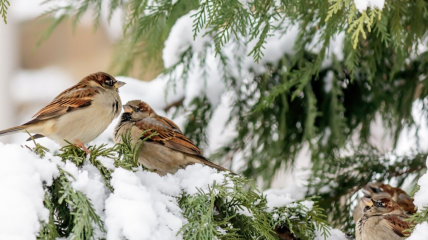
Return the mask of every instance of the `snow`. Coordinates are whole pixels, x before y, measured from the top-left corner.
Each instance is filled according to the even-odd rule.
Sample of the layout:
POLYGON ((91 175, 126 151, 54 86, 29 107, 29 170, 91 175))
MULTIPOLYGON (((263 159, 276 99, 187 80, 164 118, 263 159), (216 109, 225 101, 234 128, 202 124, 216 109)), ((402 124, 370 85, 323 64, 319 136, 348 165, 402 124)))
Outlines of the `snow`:
MULTIPOLYGON (((338 229, 331 229, 330 232, 330 236, 328 236, 325 240, 346 240, 348 239, 344 233, 338 229)), ((321 232, 317 231, 316 232, 316 236, 315 240, 324 240, 324 235, 323 237, 321 234, 321 232)))
MULTIPOLYGON (((73 176, 68 178, 73 189, 81 192, 88 197, 97 213, 104 222, 107 233, 102 233, 100 229, 95 228, 95 238, 118 239, 126 238, 130 240, 139 239, 182 239, 178 232, 187 221, 182 215, 182 211, 179 207, 177 200, 183 192, 191 195, 206 192, 214 182, 232 184, 225 173, 199 164, 189 166, 185 169, 181 169, 174 175, 169 174, 162 177, 155 173, 138 169, 134 172, 118 168, 112 173, 111 185, 114 189, 114 194, 105 186, 98 169, 86 161, 80 169, 70 161, 63 162, 60 158, 48 153, 43 160, 28 149, 15 144, 4 145, 0 143, 0 191, 5 197, 0 200, 0 210, 3 220, 0 221, 0 239, 35 239, 40 227, 40 221, 48 221, 49 213, 43 204, 45 192, 42 184, 51 185, 54 178, 59 176, 58 166, 73 176)), ((267 190, 266 194, 269 208, 287 206, 294 207, 292 198, 286 190, 267 190)), ((113 168, 113 160, 103 157, 100 161, 104 162, 109 168, 113 168)), ((314 205, 312 201, 304 201, 301 203, 309 209, 314 205)))
MULTIPOLYGON (((418 209, 420 209, 428 207, 428 174, 424 174, 418 181, 418 185, 420 186, 420 190, 415 194, 414 204, 416 205, 418 209)), ((428 161, 427 159, 427 163, 428 165, 428 161)))
POLYGON ((327 93, 329 93, 331 90, 333 86, 333 79, 334 75, 333 71, 329 70, 323 80, 324 82, 324 91, 327 93))
POLYGON ((288 192, 281 189, 270 189, 263 192, 266 196, 268 211, 272 211, 274 207, 281 207, 289 204, 295 201, 295 199, 291 198, 290 194, 288 192))
POLYGON ((360 13, 364 12, 369 7, 373 8, 377 8, 381 10, 383 9, 385 2, 384 0, 354 0, 355 6, 360 13))
MULTIPOLYGON (((150 185, 145 185, 139 176, 150 175, 154 176, 158 174, 140 171, 136 174, 119 168, 113 174, 111 183, 115 191, 106 201, 106 227, 108 232, 107 239, 120 239, 125 238, 130 240, 137 239, 174 239, 179 230, 185 221, 181 215, 181 211, 178 207, 176 199, 171 196, 163 195, 159 189, 149 188, 150 185)), ((156 177, 158 181, 168 180, 168 175, 166 178, 156 177)))
MULTIPOLYGON (((414 198, 414 203, 416 207, 417 207, 419 212, 423 209, 424 209, 428 208, 428 173, 426 173, 418 180, 418 184, 420 187, 419 191, 415 193, 414 198)), ((416 226, 414 231, 408 239, 411 240, 419 240, 426 239, 426 236, 428 236, 428 222, 424 222, 417 225, 416 226)), ((427 158, 427 163, 425 164, 428 164, 428 160, 427 158)))
POLYGON ((416 226, 413 232, 409 238, 406 239, 408 240, 426 240, 428 235, 428 224, 427 222, 423 222, 423 223, 416 225, 416 226))
POLYGON ((55 163, 48 160, 48 158, 54 158, 49 154, 45 159, 41 159, 29 150, 16 145, 11 145, 0 143, 0 191, 2 195, 0 199, 0 211, 1 215, 0 226, 0 239, 36 239, 36 235, 41 227, 40 221, 49 221, 49 211, 44 207, 43 202, 45 193, 42 186, 44 182, 48 185, 52 185, 53 177, 57 177, 59 173, 55 163))

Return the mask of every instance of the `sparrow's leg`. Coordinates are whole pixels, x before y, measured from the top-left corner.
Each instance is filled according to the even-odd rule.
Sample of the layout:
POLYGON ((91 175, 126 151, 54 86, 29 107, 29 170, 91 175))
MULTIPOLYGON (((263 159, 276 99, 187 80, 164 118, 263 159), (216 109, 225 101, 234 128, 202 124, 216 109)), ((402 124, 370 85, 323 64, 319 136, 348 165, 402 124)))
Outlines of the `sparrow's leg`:
POLYGON ((90 154, 90 150, 86 148, 86 147, 80 140, 76 139, 75 140, 75 144, 74 144, 75 146, 81 148, 84 152, 85 150, 86 154, 90 154))

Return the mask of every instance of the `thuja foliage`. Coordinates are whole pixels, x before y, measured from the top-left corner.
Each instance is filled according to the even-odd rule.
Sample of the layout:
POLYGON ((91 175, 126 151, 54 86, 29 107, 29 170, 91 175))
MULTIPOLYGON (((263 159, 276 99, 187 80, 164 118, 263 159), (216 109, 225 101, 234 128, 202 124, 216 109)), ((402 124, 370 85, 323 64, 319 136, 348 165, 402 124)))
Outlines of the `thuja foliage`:
POLYGON ((2 17, 5 24, 7 24, 7 12, 10 5, 9 1, 7 0, 0 0, 0 13, 2 17))
MULTIPOLYGON (((268 208, 266 198, 246 178, 230 175, 221 182, 214 182, 206 192, 201 190, 196 194, 189 194, 183 191, 177 200, 187 222, 178 233, 185 239, 278 239, 277 228, 285 228, 301 239, 314 239, 316 229, 322 236, 327 237, 329 233, 329 227, 323 214, 322 209, 318 207, 316 199, 302 200, 293 202, 283 207, 268 208)), ((62 168, 60 164, 58 164, 59 174, 50 186, 44 186, 45 194, 44 204, 50 213, 48 222, 42 222, 38 239, 55 239, 60 237, 70 239, 99 239, 106 231, 103 220, 97 214, 90 200, 85 194, 73 188, 74 176, 62 168)), ((115 167, 135 172, 139 166, 137 158, 140 147, 149 137, 133 145, 129 134, 123 136, 123 143, 110 147, 103 145, 89 147, 90 155, 73 145, 65 146, 55 154, 68 164, 73 163, 79 168, 86 164, 91 164, 97 168, 110 192, 115 193, 110 183, 111 177, 115 167), (106 168, 99 158, 111 158, 114 162, 114 168, 106 168)), ((48 149, 36 143, 36 147, 31 149, 42 158, 46 157, 48 149)))
MULTIPOLYGON (((316 193, 323 195, 323 205, 335 226, 343 226, 348 230, 352 228, 349 212, 350 196, 361 186, 370 181, 379 180, 401 184, 406 177, 420 176, 425 167, 422 160, 425 155, 416 144, 413 155, 399 157, 381 151, 369 140, 374 130, 372 122, 382 122, 385 138, 391 139, 394 146, 403 129, 412 127, 418 129, 411 112, 413 106, 418 107, 424 120, 428 115, 428 80, 426 72, 428 68, 428 52, 422 46, 427 44, 428 3, 424 0, 406 1, 386 1, 383 9, 369 8, 362 12, 357 11, 353 0, 309 1, 285 0, 278 1, 268 0, 240 1, 236 0, 156 0, 131 0, 127 1, 106 0, 111 15, 119 8, 124 9, 124 37, 118 45, 114 64, 116 73, 129 74, 133 68, 143 68, 150 63, 159 63, 164 42, 177 19, 193 10, 193 37, 205 34, 213 39, 204 46, 206 51, 214 49, 220 62, 223 78, 229 89, 235 93, 231 122, 235 121, 236 137, 226 140, 224 147, 217 155, 221 157, 241 154, 246 162, 245 167, 240 172, 247 177, 263 177, 266 186, 270 183, 278 169, 293 166, 297 154, 307 146, 311 154, 311 176, 308 195, 316 193), (242 55, 226 56, 222 50, 230 42, 245 49, 255 62, 261 62, 269 35, 286 35, 292 26, 298 26, 298 32, 292 53, 287 53, 277 62, 269 63, 264 73, 254 72, 251 82, 235 78, 229 63, 235 62, 239 69, 244 66, 242 55), (345 36, 338 46, 331 46, 332 41, 340 36, 345 36), (332 54, 332 47, 340 47, 341 54, 332 54), (417 168, 411 167, 412 163, 419 164, 417 168)), ((67 17, 71 17, 75 24, 88 9, 94 9, 96 25, 101 15, 101 0, 84 0, 52 9, 48 14, 62 13, 54 19, 53 27, 67 17)), ((204 142, 207 124, 215 107, 209 107, 193 113, 187 127, 196 142, 204 142)), ((194 53, 190 47, 183 50, 179 62, 165 70, 167 74, 180 67, 185 70, 171 78, 185 78, 191 69, 194 53)), ((204 63, 207 54, 197 54, 198 61, 204 63)), ((205 101, 202 97, 194 102, 196 107, 205 101)))

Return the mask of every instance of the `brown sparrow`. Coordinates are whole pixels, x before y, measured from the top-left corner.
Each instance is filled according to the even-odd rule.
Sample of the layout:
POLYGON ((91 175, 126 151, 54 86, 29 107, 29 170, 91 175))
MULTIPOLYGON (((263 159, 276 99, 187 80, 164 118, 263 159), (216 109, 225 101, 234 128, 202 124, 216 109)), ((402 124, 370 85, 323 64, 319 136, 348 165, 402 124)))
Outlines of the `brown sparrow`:
POLYGON ((416 209, 414 204, 414 200, 405 192, 401 189, 397 187, 393 187, 387 184, 385 184, 378 182, 373 182, 368 184, 362 188, 364 195, 369 198, 381 192, 385 192, 389 194, 390 195, 392 200, 395 201, 408 216, 413 214, 416 213, 416 209))
POLYGON ((86 149, 83 144, 88 143, 97 137, 105 130, 115 117, 119 115, 122 107, 121 100, 118 94, 118 89, 126 83, 118 81, 113 77, 105 72, 99 72, 87 76, 75 85, 59 94, 53 101, 34 115, 32 120, 22 125, 4 130, 0 132, 0 136, 3 135, 27 131, 35 134, 34 138, 48 137, 58 143, 62 146, 67 145, 66 140, 86 149))
POLYGON ((410 228, 409 222, 404 221, 407 217, 403 212, 398 204, 391 200, 388 195, 381 194, 371 198, 362 198, 361 200, 365 206, 363 210, 363 215, 356 223, 356 240, 377 240, 381 239, 396 240, 401 240, 404 235, 403 231, 410 228))
POLYGON ((156 172, 162 176, 168 173, 173 174, 189 165, 197 163, 203 164, 222 171, 228 171, 228 170, 211 162, 202 155, 202 151, 189 139, 185 136, 177 125, 172 121, 164 117, 157 115, 153 109, 146 103, 139 100, 129 101, 124 107, 124 112, 121 117, 121 120, 116 127, 114 135, 114 139, 116 143, 122 143, 122 136, 130 133, 133 144, 136 144, 139 140, 148 137, 154 133, 158 134, 153 136, 144 143, 141 148, 139 158, 139 162, 148 168, 156 172))

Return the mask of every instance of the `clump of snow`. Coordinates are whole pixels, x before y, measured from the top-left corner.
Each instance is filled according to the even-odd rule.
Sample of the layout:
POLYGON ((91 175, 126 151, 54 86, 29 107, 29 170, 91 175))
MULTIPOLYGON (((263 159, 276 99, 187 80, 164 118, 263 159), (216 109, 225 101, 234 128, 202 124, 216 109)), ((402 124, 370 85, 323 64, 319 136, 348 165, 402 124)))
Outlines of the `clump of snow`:
MULTIPOLYGON (((428 174, 424 174, 418 181, 418 184, 420 187, 419 191, 415 194, 414 199, 414 203, 417 208, 420 209, 428 207, 428 174)), ((427 163, 428 165, 428 161, 427 159, 427 163)))
POLYGON ((282 207, 291 203, 295 201, 295 199, 291 198, 290 194, 287 192, 281 189, 270 189, 263 192, 266 196, 268 211, 272 211, 274 207, 282 207))
POLYGON ((377 8, 381 10, 383 9, 385 1, 383 0, 354 0, 355 6, 359 12, 363 12, 369 7, 373 8, 377 8))
MULTIPOLYGON (((420 187, 419 191, 415 193, 414 199, 414 203, 415 205, 418 209, 420 212, 423 208, 424 209, 428 208, 428 173, 426 173, 418 180, 418 184, 420 187)), ((428 224, 427 222, 423 222, 423 223, 416 225, 415 229, 411 236, 407 239, 412 240, 426 239, 426 236, 428 236, 428 224)), ((427 165, 428 163, 428 158, 426 163, 427 165)))
POLYGON ((56 164, 47 158, 54 158, 49 154, 45 159, 41 159, 34 153, 17 145, 6 145, 0 142, 0 189, 2 196, 0 199, 0 211, 1 215, 0 226, 0 239, 35 239, 41 226, 40 221, 48 222, 49 218, 49 211, 45 208, 43 204, 45 193, 43 189, 43 183, 51 185, 54 177, 57 177, 59 173, 56 164))
POLYGON ((416 226, 413 232, 409 238, 406 239, 408 240, 426 240, 428 235, 428 224, 427 222, 423 222, 423 223, 416 225, 416 226))
POLYGON ((321 232, 317 231, 316 232, 316 238, 314 240, 346 240, 348 239, 344 233, 338 229, 331 229, 330 232, 330 236, 329 236, 325 239, 324 236, 321 235, 321 232))
POLYGON ((175 239, 180 228, 186 223, 186 219, 182 215, 176 199, 183 191, 189 194, 194 194, 198 193, 198 189, 203 190, 207 190, 209 185, 213 185, 214 181, 222 183, 225 178, 224 173, 218 173, 217 170, 198 164, 196 164, 180 170, 174 175, 169 175, 162 177, 155 173, 140 170, 135 173, 120 169, 116 169, 112 175, 112 179, 111 183, 115 191, 106 201, 105 207, 106 215, 107 239, 119 239, 123 238, 130 239, 175 239))
POLYGON ((333 86, 333 79, 334 75, 333 71, 329 70, 323 80, 324 84, 324 91, 327 93, 329 93, 331 90, 333 86))
MULTIPOLYGON (((120 239, 124 238, 129 239, 174 239, 179 230, 185 221, 181 215, 181 211, 179 208, 175 198, 171 196, 162 194, 160 189, 150 188, 144 185, 139 176, 133 173, 119 168, 113 173, 111 183, 115 190, 106 201, 106 217, 107 239, 120 239)), ((140 175, 158 175, 154 173, 140 171, 140 175)), ((162 180, 161 177, 156 180, 162 180)))
POLYGON ((170 37, 165 42, 165 47, 163 50, 163 56, 164 64, 166 68, 170 67, 179 62, 181 54, 190 47, 195 54, 202 53, 205 45, 212 41, 212 38, 205 34, 205 28, 202 28, 198 34, 193 40, 193 19, 192 15, 198 14, 198 10, 192 10, 187 14, 177 20, 170 32, 170 37), (176 36, 181 36, 177 39, 176 36))
POLYGON ((184 169, 180 169, 174 176, 178 178, 180 182, 180 186, 183 190, 189 194, 193 195, 198 193, 198 189, 204 192, 208 192, 208 186, 213 184, 214 182, 221 183, 224 181, 226 173, 224 172, 219 172, 215 169, 199 164, 196 164, 189 166, 184 169))

